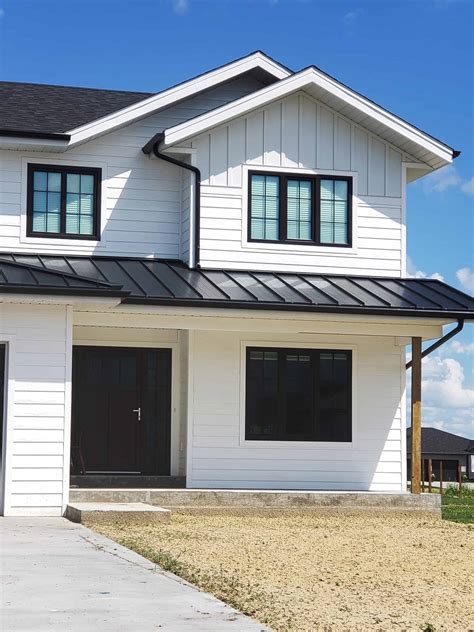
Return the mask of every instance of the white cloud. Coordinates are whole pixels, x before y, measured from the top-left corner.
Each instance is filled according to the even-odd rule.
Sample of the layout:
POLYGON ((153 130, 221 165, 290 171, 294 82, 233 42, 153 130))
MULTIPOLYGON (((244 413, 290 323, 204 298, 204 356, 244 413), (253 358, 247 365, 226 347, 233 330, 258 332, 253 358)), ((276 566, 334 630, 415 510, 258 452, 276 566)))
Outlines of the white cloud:
POLYGON ((472 179, 466 181, 461 185, 461 189, 465 194, 474 196, 474 177, 470 178, 472 179))
POLYGON ((474 177, 464 181, 454 165, 448 165, 426 176, 421 183, 426 194, 443 192, 451 188, 455 188, 468 195, 474 195, 474 177))
POLYGON ((468 267, 464 267, 456 271, 456 276, 459 281, 463 287, 470 292, 474 292, 474 271, 468 267))
POLYGON ((4 17, 5 15, 5 9, 4 9, 0 7, 0 19, 4 17))
POLYGON ((463 366, 456 360, 452 358, 446 358, 432 357, 428 356, 423 361, 423 373, 422 388, 423 396, 426 406, 447 409, 470 409, 472 414, 474 414, 474 389, 464 387, 465 378, 463 366))
POLYGON ((356 9, 348 12, 344 15, 344 20, 348 22, 350 22, 356 20, 359 15, 360 15, 361 11, 360 9, 356 9))
POLYGON ((454 353, 470 355, 468 354, 474 354, 474 342, 472 343, 465 343, 465 344, 458 341, 453 341, 451 345, 451 349, 454 353))
POLYGON ((436 272, 428 274, 421 270, 417 268, 412 259, 407 255, 407 276, 415 278, 428 278, 435 279, 440 281, 444 281, 444 277, 440 273, 436 272))
POLYGON ((172 7, 174 12, 179 15, 183 15, 188 11, 189 7, 189 0, 172 0, 172 7))

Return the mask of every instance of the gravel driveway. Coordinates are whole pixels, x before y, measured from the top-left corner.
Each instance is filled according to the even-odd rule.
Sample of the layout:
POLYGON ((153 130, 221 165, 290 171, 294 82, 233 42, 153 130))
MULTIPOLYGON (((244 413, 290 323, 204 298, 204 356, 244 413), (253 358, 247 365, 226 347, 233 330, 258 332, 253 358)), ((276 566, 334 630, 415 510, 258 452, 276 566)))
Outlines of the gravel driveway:
POLYGON ((364 513, 257 515, 195 515, 175 512, 171 523, 134 529, 116 524, 96 526, 97 530, 151 558, 276 630, 313 631, 365 630, 464 631, 472 629, 474 607, 472 591, 473 530, 471 525, 453 524, 428 515, 391 513, 364 513))

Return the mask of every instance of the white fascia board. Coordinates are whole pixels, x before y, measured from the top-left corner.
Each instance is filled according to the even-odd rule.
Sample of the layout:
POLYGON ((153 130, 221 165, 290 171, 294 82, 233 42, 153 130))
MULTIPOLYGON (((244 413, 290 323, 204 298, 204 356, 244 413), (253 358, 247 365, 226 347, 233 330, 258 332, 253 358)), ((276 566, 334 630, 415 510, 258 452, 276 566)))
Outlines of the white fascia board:
POLYGON ((11 293, 6 292, 0 294, 0 304, 35 304, 58 305, 70 305, 79 310, 90 311, 98 311, 102 312, 116 307, 120 304, 122 299, 117 297, 70 296, 64 295, 31 294, 11 293))
POLYGON ((59 140, 35 138, 29 138, 22 136, 0 136, 0 149, 17 150, 45 151, 52 152, 63 152, 69 147, 69 140, 59 140))
POLYGON ((255 69, 260 69, 269 73, 279 80, 291 75, 290 71, 262 53, 258 52, 219 68, 211 71, 159 93, 107 116, 67 132, 71 137, 68 147, 81 143, 92 137, 109 132, 117 128, 154 113, 159 110, 169 106, 176 102, 192 96, 199 92, 212 88, 224 82, 255 69))
POLYGON ((372 119, 436 155, 448 163, 452 162, 453 157, 451 148, 426 134, 369 100, 312 67, 310 67, 281 80, 277 83, 187 121, 166 130, 161 148, 165 149, 173 144, 181 142, 227 122, 232 119, 264 106, 273 101, 313 85, 323 89, 333 96, 340 99, 372 119))

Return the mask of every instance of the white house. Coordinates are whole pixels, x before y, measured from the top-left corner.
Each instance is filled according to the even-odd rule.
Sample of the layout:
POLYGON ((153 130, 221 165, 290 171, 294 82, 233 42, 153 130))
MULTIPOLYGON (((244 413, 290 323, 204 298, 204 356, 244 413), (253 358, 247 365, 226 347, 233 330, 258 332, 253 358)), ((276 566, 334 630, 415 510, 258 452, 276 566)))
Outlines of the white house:
POLYGON ((414 344, 414 488, 417 492, 416 470, 420 356, 421 341, 441 338, 444 325, 474 318, 474 300, 437 280, 406 278, 406 184, 452 162, 458 152, 312 66, 295 73, 259 51, 157 94, 136 93, 3 82, 0 88, 0 372, 3 378, 2 507, 4 515, 62 515, 68 502, 71 471, 78 486, 112 476, 138 487, 144 477, 160 486, 167 476, 192 488, 406 491, 405 346, 414 344))

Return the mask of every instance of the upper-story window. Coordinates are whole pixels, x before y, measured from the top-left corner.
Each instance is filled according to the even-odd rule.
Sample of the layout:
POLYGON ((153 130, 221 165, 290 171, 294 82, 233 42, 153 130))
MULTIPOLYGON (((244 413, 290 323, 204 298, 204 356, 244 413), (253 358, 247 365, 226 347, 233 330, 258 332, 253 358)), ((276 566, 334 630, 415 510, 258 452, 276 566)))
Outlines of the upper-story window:
POLYGON ((315 176, 299 176, 292 174, 282 174, 249 172, 249 241, 308 244, 326 246, 350 246, 352 234, 351 220, 352 210, 352 179, 348 177, 319 175, 315 176))
POLYGON ((29 164, 28 169, 27 217, 27 236, 84 239, 99 239, 100 231, 100 196, 101 170, 88 168, 29 164))

